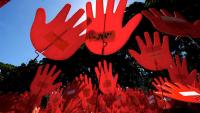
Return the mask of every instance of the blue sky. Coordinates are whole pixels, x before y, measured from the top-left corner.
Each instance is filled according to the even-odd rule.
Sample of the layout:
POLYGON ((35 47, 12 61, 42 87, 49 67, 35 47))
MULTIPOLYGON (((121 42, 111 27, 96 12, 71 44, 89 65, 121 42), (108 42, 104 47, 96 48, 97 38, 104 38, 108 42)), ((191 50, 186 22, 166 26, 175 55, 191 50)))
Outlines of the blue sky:
MULTIPOLYGON (((40 7, 42 7, 46 10, 47 20, 48 21, 55 17, 55 16, 61 9, 66 3, 70 3, 72 6, 68 18, 80 8, 84 8, 85 10, 85 5, 88 0, 11 0, 10 2, 0 9, 0 62, 7 63, 15 65, 19 65, 22 63, 28 63, 29 59, 33 59, 36 57, 35 50, 32 45, 30 39, 30 30, 35 14, 36 10, 40 7)), ((127 5, 135 1, 135 0, 128 0, 128 4, 127 5)), ((89 0, 94 4, 95 4, 95 0, 89 0)), ((39 58, 40 60, 43 56, 41 54, 39 58)), ((120 0, 115 0, 117 4, 120 0)), ((136 0, 138 1, 145 1, 143 0, 136 0)), ((104 0, 105 4, 107 0, 104 0)), ((79 22, 83 20, 83 19, 79 21, 79 22)))

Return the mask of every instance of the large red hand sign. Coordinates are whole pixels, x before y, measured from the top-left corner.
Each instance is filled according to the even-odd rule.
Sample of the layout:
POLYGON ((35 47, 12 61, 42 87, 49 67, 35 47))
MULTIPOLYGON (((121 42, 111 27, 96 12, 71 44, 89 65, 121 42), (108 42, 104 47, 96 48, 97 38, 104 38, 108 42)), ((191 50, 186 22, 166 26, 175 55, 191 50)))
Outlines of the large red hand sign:
POLYGON ((162 9, 159 11, 153 8, 148 9, 150 10, 146 10, 142 11, 142 13, 145 17, 149 19, 153 25, 158 31, 173 35, 178 36, 190 36, 194 38, 200 38, 200 20, 195 21, 193 24, 189 22, 179 13, 175 11, 174 14, 174 15, 163 9, 162 9))
POLYGON ((176 55, 175 58, 175 63, 174 63, 170 66, 168 70, 169 74, 170 77, 173 82, 179 82, 183 84, 192 85, 194 85, 196 79, 197 71, 196 69, 193 69, 191 73, 188 72, 186 57, 185 59, 184 57, 181 64, 180 59, 178 55, 176 55))
POLYGON ((158 95, 163 95, 170 98, 186 102, 199 103, 200 103, 200 90, 190 86, 188 86, 178 83, 173 84, 169 82, 166 82, 165 84, 161 86, 162 88, 165 92, 161 92, 159 91, 154 93, 158 95))
POLYGON ((99 87, 101 91, 105 94, 114 94, 116 90, 116 87, 118 78, 118 74, 116 74, 113 78, 112 69, 112 63, 109 63, 109 68, 108 68, 106 60, 105 59, 102 65, 101 62, 98 62, 98 67, 95 67, 96 76, 97 76, 99 83, 99 87), (104 65, 104 67, 101 66, 104 65))
POLYGON ((60 87, 63 84, 61 83, 60 82, 55 84, 54 86, 53 83, 57 77, 58 77, 61 72, 60 70, 56 72, 55 73, 56 67, 57 66, 53 66, 53 67, 50 71, 49 69, 50 65, 48 63, 47 66, 46 64, 44 68, 42 71, 43 66, 39 66, 39 67, 36 74, 34 79, 31 84, 30 88, 31 94, 40 96, 41 97, 48 94, 53 91, 60 87))
POLYGON ((144 35, 146 42, 146 46, 139 36, 136 36, 136 40, 141 51, 141 54, 139 54, 135 51, 133 50, 129 50, 129 54, 130 53, 132 57, 134 57, 137 62, 145 68, 147 69, 156 71, 159 70, 167 69, 172 61, 171 53, 170 53, 169 49, 169 45, 168 36, 163 36, 163 41, 162 45, 161 45, 159 33, 158 32, 154 32, 154 45, 152 42, 148 32, 145 32, 144 35))
POLYGON ((67 4, 51 22, 46 24, 45 21, 46 18, 44 9, 40 8, 38 9, 32 26, 30 36, 31 34, 31 40, 33 44, 37 51, 41 52, 42 54, 48 58, 56 60, 63 60, 68 58, 74 54, 84 42, 85 41, 85 37, 86 35, 79 36, 81 32, 85 29, 86 29, 88 23, 89 22, 85 21, 75 27, 74 26, 76 22, 80 19, 84 12, 84 10, 83 9, 79 9, 69 20, 65 22, 66 16, 67 16, 70 9, 70 4, 67 4))
POLYGON ((92 7, 91 2, 88 2, 86 6, 87 18, 91 19, 93 21, 92 22, 89 27, 88 25, 87 32, 90 32, 88 36, 87 35, 86 45, 90 51, 96 54, 103 55, 108 55, 114 53, 123 47, 123 46, 128 40, 131 34, 140 22, 142 18, 141 14, 138 14, 133 17, 123 28, 122 23, 125 8, 126 6, 127 0, 120 0, 119 4, 115 13, 113 12, 114 8, 114 4, 115 0, 108 0, 107 9, 106 7, 106 12, 104 15, 103 0, 96 0, 96 17, 93 16, 92 7))

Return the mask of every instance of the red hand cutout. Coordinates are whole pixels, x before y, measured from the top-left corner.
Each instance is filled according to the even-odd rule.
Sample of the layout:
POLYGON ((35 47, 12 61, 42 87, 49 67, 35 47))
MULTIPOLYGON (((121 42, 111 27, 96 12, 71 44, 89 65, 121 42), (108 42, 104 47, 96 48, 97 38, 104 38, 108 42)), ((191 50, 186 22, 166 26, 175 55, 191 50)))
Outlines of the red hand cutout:
POLYGON ((61 91, 54 91, 50 94, 48 103, 54 108, 59 108, 61 105, 63 101, 62 94, 63 90, 59 90, 61 91))
POLYGON ((67 84, 67 86, 64 90, 63 98, 68 102, 70 100, 78 96, 78 95, 82 90, 85 86, 81 86, 81 83, 74 80, 73 82, 67 84))
MULTIPOLYGON (((92 85, 91 78, 88 78, 87 75, 84 75, 84 77, 82 81, 81 79, 82 82, 81 87, 83 87, 84 85, 84 87, 80 93, 79 92, 79 97, 83 100, 84 100, 88 99, 92 97, 93 93, 92 85)), ((82 75, 83 74, 79 75, 82 76, 82 75)))
MULTIPOLYGON (((169 109, 173 107, 173 104, 171 100, 170 102, 170 99, 163 96, 163 95, 160 95, 156 96, 156 99, 158 107, 162 108, 163 109, 169 109)), ((152 84, 159 92, 163 92, 163 88, 162 90, 161 86, 164 85, 165 82, 169 82, 168 81, 166 77, 164 79, 161 77, 157 78, 154 78, 154 82, 153 80, 152 84)))
POLYGON ((169 45, 168 36, 163 36, 163 41, 162 45, 161 45, 159 33, 158 32, 154 32, 154 45, 152 42, 148 32, 145 32, 144 35, 146 42, 146 46, 139 36, 136 36, 136 40, 141 51, 141 54, 139 54, 135 51, 133 50, 129 50, 129 54, 130 53, 132 57, 134 57, 137 62, 145 68, 147 69, 156 71, 159 70, 167 69, 172 61, 171 53, 170 53, 169 49, 169 45))
POLYGON ((82 89, 79 94, 80 99, 82 100, 82 104, 83 108, 87 108, 88 104, 88 99, 91 99, 92 95, 93 97, 93 92, 91 78, 88 78, 86 74, 83 76, 81 73, 79 77, 80 78, 76 78, 78 82, 82 83, 81 84, 81 87, 85 87, 83 88, 82 89))
POLYGON ((54 113, 59 113, 60 112, 61 113, 61 108, 63 104, 63 100, 62 95, 63 89, 62 89, 58 91, 55 91, 51 92, 49 98, 45 111, 48 112, 50 111, 54 113))
POLYGON ((154 82, 153 80, 152 84, 158 91, 162 91, 161 85, 164 85, 165 82, 169 82, 168 81, 166 77, 163 79, 163 78, 159 76, 159 78, 154 78, 154 82))
POLYGON ((80 104, 80 99, 79 98, 75 98, 71 100, 66 107, 64 107, 63 113, 69 113, 67 112, 72 113, 79 113, 81 111, 80 106, 81 102, 80 104))
POLYGON ((163 9, 162 9, 159 11, 153 8, 148 9, 150 10, 146 10, 142 11, 142 13, 145 17, 149 19, 153 25, 158 31, 173 35, 178 36, 190 36, 194 38, 200 38, 200 20, 195 21, 194 24, 191 23, 186 20, 180 13, 176 12, 174 12, 174 15, 163 9))
POLYGON ((39 66, 39 67, 36 74, 34 79, 31 84, 30 89, 30 90, 33 95, 37 95, 41 97, 46 95, 60 87, 62 84, 61 82, 57 83, 54 86, 53 83, 57 77, 58 77, 61 72, 60 70, 56 72, 55 73, 56 67, 57 66, 53 66, 53 67, 49 72, 49 69, 50 65, 48 64, 46 65, 45 65, 43 70, 42 71, 43 66, 39 66))
POLYGON ((105 59, 103 63, 104 67, 103 68, 101 62, 98 62, 98 67, 95 67, 96 76, 97 76, 99 83, 99 87, 101 91, 105 94, 114 94, 116 90, 116 87, 118 78, 118 74, 114 74, 116 75, 113 77, 112 70, 112 63, 109 63, 109 68, 108 68, 106 60, 105 59))
POLYGON ((160 87, 166 92, 161 92, 159 91, 154 93, 158 95, 163 95, 170 98, 177 100, 183 101, 185 102, 200 103, 200 93, 199 89, 193 88, 195 87, 188 86, 178 83, 173 84, 169 82, 166 82, 165 84, 160 87))
POLYGON ((33 111, 31 110, 33 110, 35 106, 40 106, 42 98, 43 97, 40 97, 36 95, 32 95, 32 94, 28 92, 23 92, 25 93, 21 94, 15 107, 16 109, 15 108, 16 113, 29 113, 33 111))
POLYGON ((67 16, 71 6, 72 5, 68 4, 64 6, 64 7, 54 19, 49 23, 45 23, 46 18, 44 9, 40 8, 38 9, 32 26, 30 36, 31 34, 31 40, 33 44, 37 51, 41 52, 42 54, 48 58, 55 60, 62 60, 66 59, 70 57, 78 50, 80 46, 84 43, 86 35, 79 36, 82 31, 86 29, 87 25, 87 21, 85 21, 75 27, 74 26, 76 22, 80 19, 84 12, 84 10, 83 9, 79 9, 69 20, 65 22, 66 16, 67 16))
POLYGON ((174 63, 170 66, 168 70, 169 74, 170 77, 173 82, 179 82, 183 84, 192 85, 194 85, 196 79, 197 71, 196 69, 193 69, 191 73, 188 72, 186 57, 185 59, 184 57, 181 64, 180 59, 178 55, 176 55, 175 58, 175 63, 174 63))
POLYGON ((102 55, 107 55, 112 54, 116 52, 124 46, 124 45, 128 40, 131 34, 139 24, 142 18, 141 14, 138 14, 133 17, 125 26, 122 26, 122 22, 127 1, 128 0, 120 0, 119 4, 117 8, 116 12, 113 12, 115 0, 108 0, 107 8, 106 9, 106 13, 104 14, 103 4, 103 0, 96 0, 96 17, 93 16, 92 7, 91 2, 88 2, 86 6, 87 18, 91 19, 93 21, 92 22, 89 27, 88 25, 87 32, 93 32, 87 36, 86 45, 90 51, 96 54, 102 55))
MULTIPOLYGON (((134 89, 128 89, 127 88, 126 93, 128 97, 128 100, 127 98, 128 105, 132 105, 128 107, 134 108, 132 107, 134 107, 136 111, 134 112, 138 113, 143 111, 147 111, 147 107, 145 106, 149 106, 148 103, 148 101, 142 90, 134 89)), ((147 113, 149 113, 148 111, 147 113)))

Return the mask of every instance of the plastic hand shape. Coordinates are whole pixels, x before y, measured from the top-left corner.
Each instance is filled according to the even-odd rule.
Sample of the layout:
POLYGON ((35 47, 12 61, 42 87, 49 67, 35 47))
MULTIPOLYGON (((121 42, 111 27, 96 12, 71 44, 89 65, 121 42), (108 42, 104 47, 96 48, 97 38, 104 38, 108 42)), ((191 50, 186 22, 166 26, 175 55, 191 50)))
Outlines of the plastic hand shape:
POLYGON ((98 104, 98 108, 97 106, 98 111, 104 113, 108 113, 107 107, 106 104, 104 97, 105 95, 100 94, 99 96, 98 94, 98 101, 97 99, 98 104))
POLYGON ((92 86, 91 78, 88 78, 86 74, 83 76, 81 73, 78 79, 76 76, 76 81, 79 83, 81 83, 81 87, 83 87, 78 96, 79 96, 82 101, 82 106, 84 109, 88 109, 89 105, 88 107, 89 104, 88 102, 89 100, 90 99, 91 99, 93 95, 93 91, 92 86))
POLYGON ((64 90, 63 98, 67 101, 65 102, 68 102, 72 99, 78 96, 78 94, 82 91, 85 86, 81 86, 81 83, 76 82, 78 81, 74 81, 72 82, 67 84, 67 86, 64 90))
MULTIPOLYGON (((169 109, 173 107, 173 101, 172 103, 171 99, 168 98, 163 96, 164 95, 159 95, 155 96, 155 98, 157 102, 158 107, 164 109, 169 109)), ((165 76, 163 80, 163 78, 159 76, 158 78, 154 78, 154 82, 153 80, 152 84, 159 92, 163 92, 163 88, 162 90, 161 86, 164 85, 165 82, 169 82, 165 76)))
POLYGON ((109 63, 109 68, 108 68, 106 60, 104 60, 103 63, 104 67, 103 68, 101 62, 98 62, 98 67, 95 67, 95 72, 99 82, 99 86, 100 90, 104 93, 102 94, 114 94, 115 92, 118 78, 118 74, 114 74, 116 75, 113 77, 112 70, 112 63, 109 63))
POLYGON ((136 36, 136 40, 141 51, 141 54, 140 54, 133 50, 129 50, 129 54, 130 53, 132 57, 134 57, 137 62, 145 68, 151 70, 155 71, 160 70, 167 69, 172 61, 172 58, 169 49, 169 45, 168 36, 163 36, 163 42, 161 45, 159 33, 158 32, 154 32, 154 45, 152 42, 148 32, 144 32, 144 36, 146 41, 146 46, 139 36, 136 36))
POLYGON ((117 8, 116 12, 113 12, 114 8, 114 4, 115 0, 108 0, 107 9, 106 7, 106 12, 104 15, 103 0, 96 0, 96 17, 93 16, 91 1, 87 3, 86 8, 87 18, 91 19, 92 23, 88 26, 87 31, 89 35, 87 36, 86 45, 89 50, 94 53, 100 55, 107 55, 112 54, 116 52, 123 47, 128 40, 131 34, 139 24, 142 18, 141 14, 138 14, 133 17, 125 26, 122 26, 122 22, 125 8, 126 6, 127 0, 120 0, 119 4, 117 8))
POLYGON ((161 95, 156 95, 155 97, 157 104, 158 107, 162 109, 171 109, 173 106, 173 100, 170 99, 172 98, 164 97, 161 95), (162 98, 161 99, 161 97, 162 97, 162 98))
POLYGON ((26 91, 26 93, 25 91, 22 95, 21 93, 20 96, 17 101, 15 108, 15 112, 18 113, 31 113, 35 107, 36 106, 40 106, 41 98, 40 96, 40 99, 37 95, 33 95, 26 91))
POLYGON ((1 0, 0 3, 0 8, 1 8, 11 0, 1 0))
POLYGON ((2 113, 14 110, 14 106, 17 102, 18 95, 14 93, 6 93, 8 94, 4 94, 2 95, 1 93, 0 98, 0 112, 4 112, 2 113))
POLYGON ((61 107, 63 101, 62 94, 63 90, 62 89, 59 91, 54 91, 50 94, 48 103, 51 107, 56 109, 60 107, 61 107))
POLYGON ((179 82, 183 84, 192 85, 194 85, 197 73, 197 70, 195 69, 194 68, 190 74, 188 71, 186 58, 183 58, 182 62, 182 64, 178 55, 176 55, 175 58, 175 63, 172 64, 168 69, 169 75, 170 77, 173 82, 179 82))
MULTIPOLYGON (((147 102, 144 101, 148 101, 147 100, 143 92, 137 89, 130 89, 126 90, 126 92, 130 99, 131 103, 136 104, 134 105, 139 105, 141 108, 142 110, 144 106, 142 106, 142 105, 147 102)), ((129 100, 128 98, 127 100, 129 100)))
POLYGON ((111 106, 112 108, 112 104, 113 105, 116 100, 117 102, 117 98, 118 99, 116 95, 112 94, 105 94, 107 95, 103 94, 103 98, 105 101, 106 106, 110 108, 111 106))
POLYGON ((83 83, 85 79, 83 75, 81 73, 78 78, 77 76, 75 79, 77 83, 81 83, 82 85, 82 81, 83 83))
POLYGON ((126 103, 126 99, 127 100, 125 91, 121 88, 119 84, 117 84, 117 87, 115 93, 116 91, 115 96, 117 96, 117 100, 120 100, 122 104, 123 103, 126 103))
POLYGON ((38 9, 31 29, 31 33, 30 34, 32 43, 36 50, 38 51, 48 58, 55 60, 62 60, 66 59, 70 57, 78 50, 80 46, 84 43, 86 35, 79 36, 81 32, 85 30, 87 26, 88 22, 86 20, 75 27, 74 28, 75 23, 80 19, 84 12, 84 10, 83 9, 79 9, 70 19, 65 22, 66 16, 67 16, 71 6, 70 4, 66 4, 64 7, 54 19, 49 23, 45 23, 46 18, 44 9, 40 8, 38 9))
POLYGON ((48 102, 45 110, 46 112, 50 112, 50 111, 54 113, 62 113, 60 112, 62 108, 61 108, 63 104, 63 100, 62 95, 63 89, 62 89, 58 91, 54 91, 50 93, 52 94, 50 94, 48 102))
POLYGON ((183 101, 185 102, 200 103, 200 93, 199 89, 193 88, 195 87, 188 86, 178 83, 173 84, 169 82, 166 82, 165 84, 161 86, 162 88, 165 92, 159 92, 161 91, 155 92, 155 94, 160 95, 161 95, 177 100, 183 101))
MULTIPOLYGON (((164 95, 157 95, 155 96, 154 94, 155 101, 156 99, 157 105, 158 107, 164 109, 168 109, 172 108, 172 104, 173 104, 171 100, 171 99, 168 98, 163 96, 164 95)), ((167 78, 164 78, 164 79, 161 77, 157 78, 154 78, 154 82, 153 80, 152 85, 158 90, 156 91, 163 92, 163 89, 161 88, 162 84, 163 86, 165 82, 168 82, 167 78)))
MULTIPOLYGON (((79 97, 83 100, 84 100, 88 99, 92 97, 93 93, 92 85, 91 78, 88 78, 87 75, 84 75, 83 81, 81 85, 81 86, 85 86, 79 94, 79 97)), ((82 75, 83 74, 79 75, 82 76, 82 75)))
POLYGON ((65 111, 62 113, 79 113, 80 109, 81 103, 79 98, 74 98, 71 100, 70 101, 66 106, 66 108, 65 106, 63 111, 65 111))
POLYGON ((163 78, 159 76, 158 78, 154 78, 154 82, 153 80, 152 84, 158 91, 162 91, 161 86, 162 84, 163 86, 165 82, 168 82, 167 78, 165 76, 163 80, 163 78))
POLYGON ((113 103, 111 108, 114 113, 120 113, 121 112, 121 108, 123 108, 121 101, 118 99, 113 102, 115 103, 113 103))
POLYGON ((57 89, 63 84, 60 82, 53 85, 53 83, 57 77, 58 77, 61 72, 60 70, 56 72, 55 73, 56 67, 57 66, 53 66, 51 70, 49 70, 50 65, 48 64, 46 65, 45 65, 43 70, 42 71, 43 66, 39 66, 39 67, 36 74, 34 79, 31 84, 30 88, 31 94, 40 96, 40 97, 44 96, 57 89))
POLYGON ((145 93, 140 90, 136 89, 130 89, 130 88, 126 90, 127 98, 128 96, 127 101, 127 105, 130 105, 127 107, 135 108, 135 112, 133 113, 139 113, 146 110, 147 108, 145 107, 149 106, 148 103, 146 96, 143 94, 145 93))
POLYGON ((180 36, 190 36, 194 38, 200 38, 200 20, 195 21, 193 24, 188 21, 179 13, 175 11, 174 14, 174 15, 170 13, 166 10, 162 9, 159 11, 153 8, 148 9, 150 10, 146 10, 142 11, 142 13, 145 17, 149 19, 153 25, 158 31, 166 33, 171 35, 180 36))

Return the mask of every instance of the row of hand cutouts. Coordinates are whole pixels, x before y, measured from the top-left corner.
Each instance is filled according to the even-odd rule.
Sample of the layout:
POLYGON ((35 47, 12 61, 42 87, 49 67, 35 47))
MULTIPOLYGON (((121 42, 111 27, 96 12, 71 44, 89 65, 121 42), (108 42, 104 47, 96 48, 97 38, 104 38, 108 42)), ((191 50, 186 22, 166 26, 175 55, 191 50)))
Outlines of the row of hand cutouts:
POLYGON ((186 102, 200 103, 199 96, 200 98, 200 82, 195 81, 196 69, 189 74, 187 70, 187 64, 184 58, 181 64, 179 57, 176 55, 175 64, 176 67, 174 67, 168 70, 169 72, 170 80, 164 79, 160 77, 154 79, 153 86, 155 86, 156 90, 147 94, 137 89, 128 88, 124 90, 117 84, 118 78, 118 74, 113 74, 112 64, 108 63, 104 60, 103 62, 98 62, 98 66, 94 67, 94 71, 95 71, 98 82, 98 88, 93 84, 91 79, 85 73, 84 77, 81 73, 79 77, 78 77, 72 82, 62 86, 62 83, 54 83, 58 76, 61 72, 60 70, 56 70, 56 66, 52 66, 51 70, 49 64, 43 66, 39 66, 35 76, 30 86, 30 92, 24 92, 23 94, 9 93, 11 94, 0 95, 0 98, 2 105, 0 105, 0 112, 4 112, 13 111, 16 113, 29 113, 33 110, 39 110, 33 108, 40 107, 41 103, 43 97, 49 95, 49 99, 45 108, 40 108, 39 113, 45 113, 52 112, 59 113, 64 112, 64 113, 68 112, 77 113, 85 111, 86 112, 102 112, 106 113, 115 112, 131 113, 129 112, 139 113, 143 111, 150 113, 159 113, 165 109, 169 109, 173 106, 174 100, 178 100, 186 102), (61 85, 63 89, 60 89, 61 85))
POLYGON ((12 93, 0 95, 0 101, 1 99, 0 108, 0 112, 7 113, 68 113, 86 113, 90 112, 103 113, 121 113, 119 112, 128 113, 140 113, 141 111, 145 111, 149 113, 158 113, 162 111, 163 107, 158 104, 154 103, 150 103, 147 97, 153 95, 146 95, 141 91, 137 89, 133 89, 129 88, 124 91, 117 82, 118 78, 118 75, 113 76, 112 69, 112 64, 105 61, 97 63, 99 64, 94 69, 96 73, 96 76, 98 80, 98 84, 99 90, 97 88, 92 82, 90 78, 85 74, 85 75, 80 74, 80 76, 75 78, 73 82, 63 85, 59 81, 58 83, 54 83, 56 79, 60 73, 60 70, 56 70, 56 66, 52 66, 51 69, 49 64, 43 66, 39 66, 36 74, 30 86, 30 92, 27 91, 22 94, 12 93), (47 104, 44 109, 41 106, 41 102, 43 97, 48 96, 47 104))
POLYGON ((87 19, 81 23, 76 26, 75 25, 84 13, 84 9, 79 9, 71 18, 65 21, 70 9, 71 5, 67 3, 64 7, 52 21, 46 24, 46 18, 45 11, 42 7, 38 9, 32 26, 30 34, 32 43, 36 50, 38 51, 48 58, 55 60, 62 60, 66 59, 70 57, 85 43, 87 48, 92 52, 99 55, 109 55, 114 53, 121 49, 126 43, 129 39, 131 34, 138 26, 142 19, 142 14, 151 21, 153 25, 158 31, 177 36, 189 36, 193 38, 199 38, 200 36, 199 28, 200 28, 199 20, 195 21, 193 25, 185 19, 178 12, 174 12, 174 16, 162 8, 160 12, 153 8, 141 12, 132 17, 125 26, 122 26, 122 23, 126 6, 127 0, 120 0, 119 5, 114 13, 114 5, 115 0, 109 0, 106 7, 106 11, 104 14, 103 0, 96 0, 96 16, 94 16, 91 2, 86 3, 86 11, 87 19), (86 33, 84 34, 83 30, 86 30, 86 33))

